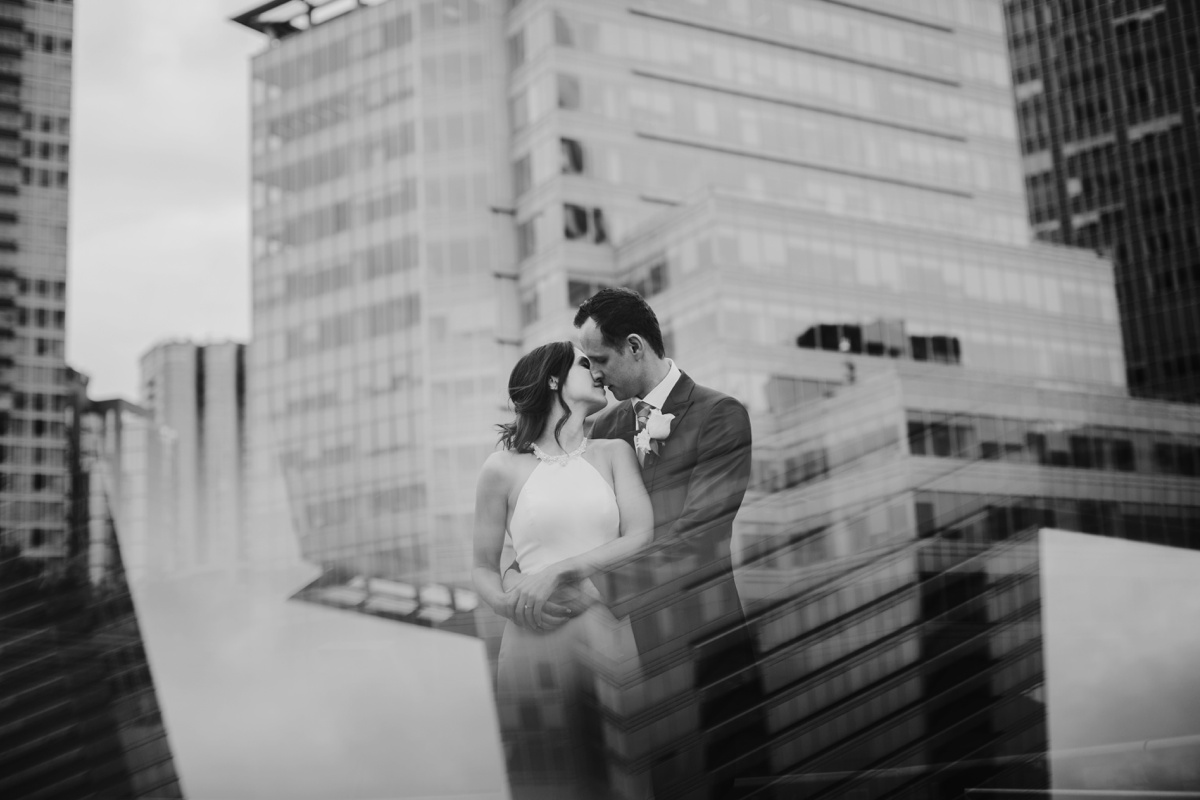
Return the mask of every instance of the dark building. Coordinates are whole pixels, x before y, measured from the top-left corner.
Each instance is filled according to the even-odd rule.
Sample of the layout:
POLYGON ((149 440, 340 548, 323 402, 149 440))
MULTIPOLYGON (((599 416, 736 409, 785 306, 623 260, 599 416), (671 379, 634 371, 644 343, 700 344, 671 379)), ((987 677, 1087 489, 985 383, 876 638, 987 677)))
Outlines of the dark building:
POLYGON ((1195 200, 1200 183, 1200 154, 1195 111, 1200 65, 1197 7, 1188 0, 1116 0, 1102 3, 1073 0, 1006 0, 1006 17, 1031 222, 1039 238, 1099 250, 1114 259, 1129 388, 1134 395, 1188 401, 1200 401, 1200 261, 1197 257, 1200 219, 1195 200))
POLYGON ((94 412, 85 396, 86 378, 73 373, 74 398, 65 411, 69 485, 62 513, 68 528, 60 557, 50 560, 26 552, 15 542, 0 543, 0 797, 127 797, 180 798, 182 794, 117 541, 103 466, 84 420, 94 412))

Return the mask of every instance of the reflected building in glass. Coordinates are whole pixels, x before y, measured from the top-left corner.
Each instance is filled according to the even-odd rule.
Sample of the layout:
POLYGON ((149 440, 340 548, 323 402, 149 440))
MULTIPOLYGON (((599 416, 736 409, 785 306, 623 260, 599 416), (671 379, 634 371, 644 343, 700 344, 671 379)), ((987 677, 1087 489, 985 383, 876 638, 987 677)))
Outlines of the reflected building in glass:
MULTIPOLYGON (((662 322, 669 354, 698 382, 737 396, 750 411, 755 436, 754 475, 733 537, 742 591, 761 662, 695 669, 725 632, 712 619, 672 621, 686 642, 630 684, 596 673, 595 717, 613 786, 635 786, 638 774, 667 775, 677 797, 718 797, 718 786, 761 797, 959 797, 966 788, 1048 788, 1037 556, 1028 543, 1046 525, 1186 546, 1195 515, 1197 416, 1177 407, 1129 399, 1111 263, 1092 252, 1030 241, 1001 5, 987 0, 865 0, 861 3, 644 0, 625 6, 565 0, 386 2, 362 5, 265 3, 236 19, 270 38, 253 65, 254 331, 249 374, 258 476, 279 469, 285 489, 260 507, 289 514, 305 555, 327 569, 306 599, 358 607, 378 596, 411 615, 421 584, 466 581, 474 478, 495 440, 508 372, 521 351, 573 335, 573 309, 600 286, 632 286, 649 299, 662 322)), ((534 783, 558 761, 545 736, 510 741, 510 776, 534 783)), ((552 724, 535 710, 498 697, 501 727, 552 724)))
POLYGON ((1181 0, 1097 3, 1009 0, 1005 6, 1030 219, 1039 238, 1105 251, 1115 262, 1130 389, 1135 395, 1193 402, 1200 398, 1200 336, 1194 309, 1200 288, 1200 265, 1195 259, 1200 233, 1196 203, 1200 160, 1195 109, 1200 68, 1199 21, 1194 4, 1181 0))

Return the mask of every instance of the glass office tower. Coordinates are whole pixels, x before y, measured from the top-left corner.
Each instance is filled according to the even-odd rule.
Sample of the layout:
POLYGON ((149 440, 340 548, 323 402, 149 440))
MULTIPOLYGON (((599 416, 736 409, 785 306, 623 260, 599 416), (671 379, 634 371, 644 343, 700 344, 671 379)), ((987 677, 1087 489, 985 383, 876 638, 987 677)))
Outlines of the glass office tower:
POLYGON ((64 500, 67 482, 66 443, 63 415, 69 391, 64 353, 73 17, 73 4, 35 0, 0 3, 0 529, 0 538, 30 557, 52 566, 67 556, 68 548, 64 500))
POLYGON ((1008 0, 1005 7, 1030 218, 1040 238, 1103 251, 1115 261, 1130 391, 1137 395, 1195 402, 1200 396, 1200 335, 1195 308, 1200 285, 1200 266, 1195 257, 1200 231, 1196 203, 1200 157, 1195 110, 1200 59, 1200 18, 1194 4, 1183 0, 1149 2, 1073 3, 1042 0, 1008 0))
MULTIPOLYGON (((251 357, 251 414, 264 422, 256 476, 279 464, 292 499, 287 506, 307 552, 330 564, 372 553, 360 570, 462 577, 475 469, 491 446, 490 424, 503 417, 503 385, 509 364, 523 348, 570 333, 569 309, 596 286, 624 279, 613 245, 631 241, 637 228, 709 189, 775 206, 776 213, 837 217, 842 234, 801 251, 767 239, 769 260, 828 272, 834 286, 861 285, 844 267, 859 256, 847 249, 878 234, 906 239, 906 253, 890 253, 893 242, 865 247, 862 282, 888 297, 908 259, 927 264, 946 294, 971 292, 1019 304, 1040 302, 1040 277, 1004 278, 1002 268, 1027 252, 1002 249, 1026 240, 1000 14, 987 2, 830 7, 826 4, 764 4, 752 13, 722 4, 651 3, 632 11, 589 4, 527 0, 502 11, 471 2, 394 2, 369 5, 326 4, 297 15, 288 3, 268 2, 236 18, 269 36, 270 45, 254 62, 254 341, 251 357)), ((1101 335, 1096 345, 1059 341, 1061 352, 1086 355, 1090 370, 1108 382, 1120 359, 1101 335)), ((1016 347, 1051 347, 995 328, 978 331, 968 359, 1016 347)), ((1097 317, 1112 310, 1100 266, 1090 286, 1083 277, 1065 287, 1097 317)), ((642 287, 654 296, 673 279, 670 269, 647 262, 642 287)), ((914 333, 954 335, 927 312, 906 322, 914 333)), ((840 324, 867 310, 846 306, 816 321, 840 324)), ((666 310, 669 332, 688 323, 666 310)))
POLYGON ((355 574, 465 579, 475 471, 492 447, 491 425, 502 413, 502 384, 520 339, 512 308, 512 221, 503 212, 510 196, 504 114, 503 14, 495 5, 471 1, 451 4, 382 3, 320 22, 317 8, 306 31, 270 22, 272 2, 238 19, 274 35, 271 46, 254 60, 254 207, 253 336, 249 371, 251 408, 261 440, 252 450, 281 468, 304 555, 355 574))

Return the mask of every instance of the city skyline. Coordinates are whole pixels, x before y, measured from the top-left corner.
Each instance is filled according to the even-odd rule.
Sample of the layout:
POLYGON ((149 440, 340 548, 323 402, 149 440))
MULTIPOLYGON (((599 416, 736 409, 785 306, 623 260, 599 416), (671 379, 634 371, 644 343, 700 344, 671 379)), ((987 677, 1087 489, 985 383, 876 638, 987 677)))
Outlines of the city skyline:
MULTIPOLYGON (((1050 601, 1068 593, 1046 549, 1069 530, 1061 564, 1117 541, 1132 566, 1167 545, 1193 561, 1200 540, 1200 408, 1129 397, 1111 259, 1030 238, 1007 50, 1002 0, 644 0, 620 6, 573 0, 282 0, 182 6, 128 0, 79 7, 71 127, 70 279, 10 281, 20 316, 16 373, 36 375, 54 357, 74 401, 56 423, 42 394, 14 393, 12 437, 66 428, 69 551, 87 562, 97 594, 127 587, 161 703, 144 714, 176 749, 183 789, 216 795, 191 779, 219 774, 254 795, 312 775, 367 796, 371 779, 415 794, 400 766, 440 789, 514 788, 559 761, 554 709, 492 685, 503 620, 469 588, 475 478, 506 412, 504 381, 515 358, 541 342, 573 336, 573 307, 602 286, 636 287, 657 312, 668 350, 697 382, 741 401, 754 433, 746 497, 717 558, 737 580, 744 623, 723 614, 705 555, 672 556, 671 529, 641 556, 654 583, 611 606, 671 635, 643 652, 637 679, 597 669, 587 702, 604 713, 601 745, 616 787, 652 774, 658 796, 725 797, 728 785, 759 785, 754 796, 790 797, 800 781, 816 796, 958 798, 967 787, 1056 788, 1048 760, 1064 743, 1048 698, 1071 683, 1047 657, 1080 618, 1107 633, 1117 618, 1050 601), (173 540, 188 575, 150 566, 153 538, 173 540), (478 737, 484 771, 456 770, 462 725, 478 737), (172 513, 117 513, 125 494, 170 503, 172 513), (248 753, 263 760, 253 777, 224 770, 248 753), (752 656, 730 645, 743 624, 756 644, 752 656), (414 629, 446 624, 478 642, 414 629), (316 743, 300 770, 285 763, 316 743), (198 498, 211 487, 209 528, 198 498)), ((55 125, 26 112, 11 176, 34 201, 55 191, 55 125)), ((37 9, 25 37, 23 100, 45 91, 49 54, 74 51, 40 37, 71 0, 0 1, 37 9)), ((1179 670, 1198 646, 1160 621, 1158 642, 1127 634, 1128 672, 1167 653, 1179 670)), ((1159 576, 1158 605, 1185 586, 1185 569, 1123 568, 1111 580, 1159 576)), ((30 202, 8 220, 47 238, 58 232, 30 202)), ((1116 737, 1188 738, 1189 730, 1150 725, 1116 737)), ((1075 745, 1110 746, 1097 732, 1117 716, 1101 713, 1075 745)), ((16 490, 55 488, 17 471, 16 490)), ((1095 584, 1093 563, 1066 578, 1095 584)))

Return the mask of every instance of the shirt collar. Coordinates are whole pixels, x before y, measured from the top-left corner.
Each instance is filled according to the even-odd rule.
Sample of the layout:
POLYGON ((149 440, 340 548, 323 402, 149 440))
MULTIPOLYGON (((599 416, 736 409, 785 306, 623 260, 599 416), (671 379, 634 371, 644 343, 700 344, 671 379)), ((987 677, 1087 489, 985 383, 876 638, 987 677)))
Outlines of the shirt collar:
POLYGON ((641 399, 658 409, 662 409, 670 394, 681 376, 681 371, 671 359, 666 359, 669 369, 665 377, 643 398, 635 398, 634 403, 641 399))

